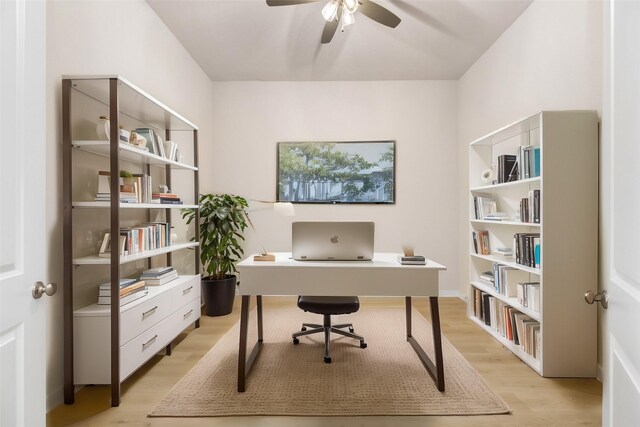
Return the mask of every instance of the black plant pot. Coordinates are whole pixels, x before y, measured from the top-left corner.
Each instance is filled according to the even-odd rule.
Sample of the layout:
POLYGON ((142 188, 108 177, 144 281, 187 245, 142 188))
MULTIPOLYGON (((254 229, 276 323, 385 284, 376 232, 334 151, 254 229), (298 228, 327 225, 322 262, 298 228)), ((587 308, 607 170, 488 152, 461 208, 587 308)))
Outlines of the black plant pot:
POLYGON ((232 312, 236 288, 236 275, 227 275, 224 280, 216 280, 208 278, 202 278, 201 282, 206 316, 221 316, 230 314, 232 312))

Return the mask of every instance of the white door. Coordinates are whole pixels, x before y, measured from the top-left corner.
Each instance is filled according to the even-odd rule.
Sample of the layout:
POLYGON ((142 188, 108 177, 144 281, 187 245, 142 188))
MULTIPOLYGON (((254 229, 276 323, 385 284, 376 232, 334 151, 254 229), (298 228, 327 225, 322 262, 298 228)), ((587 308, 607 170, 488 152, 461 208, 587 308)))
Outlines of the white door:
POLYGON ((614 0, 605 5, 605 72, 603 120, 603 152, 601 193, 603 198, 603 213, 602 245, 603 263, 602 278, 609 296, 608 310, 604 311, 603 361, 604 365, 603 425, 614 427, 640 426, 640 184, 640 1, 614 0))
POLYGON ((45 306, 47 297, 35 299, 31 291, 35 282, 44 280, 46 243, 45 230, 45 29, 46 10, 44 1, 22 0, 0 0, 0 427, 45 426, 45 337, 45 306))

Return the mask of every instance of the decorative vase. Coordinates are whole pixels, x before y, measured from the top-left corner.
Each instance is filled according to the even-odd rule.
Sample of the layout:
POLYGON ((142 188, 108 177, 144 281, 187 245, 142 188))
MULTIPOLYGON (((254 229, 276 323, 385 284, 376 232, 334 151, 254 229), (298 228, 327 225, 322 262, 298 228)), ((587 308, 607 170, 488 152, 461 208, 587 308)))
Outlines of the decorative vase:
POLYGON ((102 141, 110 141, 110 122, 109 117, 105 116, 100 116, 99 120, 96 126, 97 138, 102 141))

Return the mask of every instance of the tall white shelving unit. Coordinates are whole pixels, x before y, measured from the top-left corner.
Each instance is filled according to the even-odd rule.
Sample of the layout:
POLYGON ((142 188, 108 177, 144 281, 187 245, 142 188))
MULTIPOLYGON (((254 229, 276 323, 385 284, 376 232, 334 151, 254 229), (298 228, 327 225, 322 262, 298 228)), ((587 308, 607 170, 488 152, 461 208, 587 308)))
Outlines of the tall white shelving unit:
POLYGON ((472 142, 469 153, 469 241, 470 265, 468 301, 468 314, 471 320, 511 351, 540 375, 547 377, 594 377, 596 372, 597 345, 596 334, 596 310, 585 303, 583 297, 586 290, 597 288, 598 236, 598 117, 596 111, 544 111, 495 131, 472 142), (540 346, 536 358, 475 315, 476 289, 540 323, 540 346), (480 277, 483 272, 492 270, 493 263, 508 265, 524 272, 528 277, 528 282, 540 282, 540 311, 535 311, 500 293, 480 277), (492 255, 475 254, 471 232, 488 230, 491 248, 512 247, 515 233, 539 233, 541 244, 541 268, 526 266, 492 255), (482 172, 495 166, 499 155, 507 154, 516 155, 520 146, 533 146, 540 149, 540 176, 499 184, 482 182, 482 172), (530 190, 541 190, 540 223, 521 223, 518 214, 520 199, 527 197, 530 190), (501 221, 475 219, 474 197, 491 197, 497 202, 497 210, 509 215, 501 221))
POLYGON ((111 406, 120 405, 121 383, 152 357, 163 350, 170 356, 172 341, 190 325, 200 326, 199 215, 195 221, 195 235, 193 241, 186 236, 157 249, 123 255, 113 249, 108 257, 100 257, 87 241, 106 232, 119 237, 121 228, 154 221, 175 225, 182 208, 198 209, 198 127, 123 77, 115 75, 100 76, 64 76, 62 80, 63 164, 63 196, 64 218, 63 250, 64 260, 64 385, 65 403, 74 403, 75 386, 87 384, 111 384, 111 406), (188 178, 180 196, 191 204, 121 203, 119 176, 122 169, 153 177, 153 192, 160 192, 156 184, 163 183, 173 189, 172 175, 183 172, 188 178), (120 307, 119 279, 139 277, 141 271, 153 266, 152 258, 160 265, 174 265, 174 256, 181 256, 184 264, 179 278, 160 286, 149 286, 148 295, 120 307), (177 161, 131 145, 120 139, 120 127, 125 129, 152 128, 166 140, 180 141, 185 153, 184 160, 177 161), (95 201, 98 170, 110 170, 110 201, 95 201), (95 140, 97 122, 100 115, 110 116, 109 140, 95 140), (97 305, 99 283, 110 282, 110 305, 97 305))

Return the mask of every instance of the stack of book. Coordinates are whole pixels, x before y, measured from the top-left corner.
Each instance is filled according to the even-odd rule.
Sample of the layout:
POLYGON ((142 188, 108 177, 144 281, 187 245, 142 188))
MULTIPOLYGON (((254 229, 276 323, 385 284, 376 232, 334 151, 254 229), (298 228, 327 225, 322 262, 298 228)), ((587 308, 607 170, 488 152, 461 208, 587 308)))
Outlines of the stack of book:
MULTIPOLYGON (((148 291, 145 281, 133 279, 121 279, 120 282, 119 298, 120 302, 120 306, 123 306, 147 295, 148 291)), ((110 282, 99 285, 98 298, 97 304, 102 305, 107 305, 111 304, 111 283, 110 282)))
POLYGON ((498 247, 492 254, 493 256, 509 260, 513 258, 513 252, 512 248, 504 247, 498 247))
POLYGON ((158 286, 163 285, 177 278, 178 276, 177 272, 174 268, 170 266, 160 267, 150 269, 143 272, 140 279, 150 286, 158 286))
POLYGON ((177 195, 172 193, 153 193, 152 196, 151 203, 158 204, 181 204, 183 203, 177 195))
MULTIPOLYGON (((132 177, 127 179, 126 183, 121 183, 120 188, 120 203, 151 203, 151 193, 152 179, 150 175, 144 174, 132 174, 132 177)), ((110 171, 98 171, 98 192, 97 190, 95 201, 110 201, 110 171)))
POLYGON ((409 256, 399 255, 397 258, 398 262, 403 265, 425 265, 426 263, 426 258, 423 256, 417 255, 409 256))

